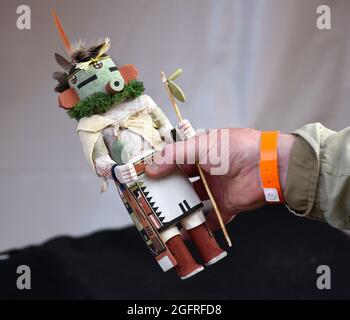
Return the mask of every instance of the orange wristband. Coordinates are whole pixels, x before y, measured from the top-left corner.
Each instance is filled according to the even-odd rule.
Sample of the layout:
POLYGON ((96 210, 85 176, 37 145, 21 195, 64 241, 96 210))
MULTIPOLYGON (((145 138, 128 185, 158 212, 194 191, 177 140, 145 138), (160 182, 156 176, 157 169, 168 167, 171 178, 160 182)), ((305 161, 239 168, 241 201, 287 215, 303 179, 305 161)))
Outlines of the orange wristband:
POLYGON ((270 203, 283 203, 284 201, 283 195, 280 184, 278 171, 278 167, 277 146, 278 131, 266 131, 261 133, 260 154, 260 174, 264 193, 266 201, 270 203))

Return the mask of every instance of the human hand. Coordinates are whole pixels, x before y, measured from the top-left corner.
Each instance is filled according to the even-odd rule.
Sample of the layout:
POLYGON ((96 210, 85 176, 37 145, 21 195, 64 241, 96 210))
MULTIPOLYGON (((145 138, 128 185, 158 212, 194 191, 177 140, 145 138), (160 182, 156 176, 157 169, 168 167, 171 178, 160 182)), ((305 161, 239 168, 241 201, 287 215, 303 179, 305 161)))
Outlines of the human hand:
MULTIPOLYGON (((200 176, 193 160, 199 163, 205 174, 208 184, 221 212, 225 224, 233 219, 238 213, 255 209, 265 205, 266 203, 260 179, 259 165, 260 157, 260 130, 233 128, 231 129, 223 129, 211 130, 206 134, 197 136, 189 140, 166 145, 162 152, 154 155, 154 162, 146 167, 146 173, 150 176, 156 178, 168 175, 176 168, 176 163, 180 166, 188 177, 200 176), (211 174, 217 166, 212 159, 211 154, 214 150, 222 161, 228 161, 227 170, 219 175, 211 174), (183 159, 184 163, 179 163, 176 159, 183 159)), ((280 134, 278 138, 278 151, 280 183, 283 191, 285 186, 290 152, 295 139, 293 135, 285 134, 280 134)), ((193 185, 201 200, 207 200, 208 196, 201 180, 197 180, 193 185)), ((219 225, 215 213, 211 212, 207 219, 208 226, 213 230, 219 229, 219 225)))

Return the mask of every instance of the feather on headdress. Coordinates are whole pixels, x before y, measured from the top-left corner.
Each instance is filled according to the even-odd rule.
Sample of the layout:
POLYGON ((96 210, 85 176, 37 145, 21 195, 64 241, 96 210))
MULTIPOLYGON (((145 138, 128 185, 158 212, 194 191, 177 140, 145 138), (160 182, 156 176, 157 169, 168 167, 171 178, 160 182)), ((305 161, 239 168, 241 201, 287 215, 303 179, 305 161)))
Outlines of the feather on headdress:
POLYGON ((72 48, 68 37, 64 30, 64 29, 55 11, 54 10, 51 12, 57 29, 60 37, 66 49, 68 54, 71 54, 72 50, 72 48))
POLYGON ((101 58, 108 50, 110 46, 110 39, 106 37, 101 47, 100 48, 98 53, 95 58, 91 58, 89 61, 81 62, 76 64, 76 68, 86 70, 89 66, 92 63, 96 62, 101 59, 101 58))
MULTIPOLYGON (((99 50, 97 54, 94 58, 91 58, 87 61, 79 62, 75 64, 75 68, 82 69, 86 70, 90 64, 96 62, 101 59, 102 56, 109 50, 110 46, 110 39, 106 37, 103 42, 99 47, 99 50)), ((71 43, 63 27, 61 22, 58 17, 55 11, 53 10, 52 12, 52 16, 60 37, 64 45, 69 56, 73 56, 74 54, 71 43)), ((56 59, 57 61, 57 57, 56 55, 56 59)), ((61 60, 63 59, 58 59, 61 60)), ((62 66, 60 63, 59 64, 62 66)))

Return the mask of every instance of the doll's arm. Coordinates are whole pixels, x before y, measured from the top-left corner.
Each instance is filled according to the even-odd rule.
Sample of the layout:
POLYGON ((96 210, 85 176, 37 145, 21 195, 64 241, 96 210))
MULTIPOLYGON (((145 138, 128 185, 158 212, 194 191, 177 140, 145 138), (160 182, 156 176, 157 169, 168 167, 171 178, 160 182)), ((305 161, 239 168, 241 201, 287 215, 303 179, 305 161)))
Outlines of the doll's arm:
POLYGON ((117 179, 119 182, 124 184, 133 182, 137 180, 137 175, 134 167, 132 163, 130 164, 118 164, 114 161, 111 158, 102 136, 101 134, 94 147, 93 154, 93 159, 95 164, 96 172, 100 177, 111 178, 117 179))
POLYGON ((155 126, 159 131, 161 136, 163 136, 166 143, 170 143, 174 142, 175 138, 173 133, 175 128, 177 134, 181 140, 186 140, 195 137, 196 133, 189 120, 185 119, 178 123, 174 129, 169 121, 160 108, 157 107, 151 114, 155 126))
POLYGON ((116 163, 110 158, 108 150, 103 139, 102 133, 95 143, 92 155, 92 158, 95 165, 95 169, 98 176, 103 177, 110 179, 112 178, 111 170, 112 168, 116 163))
POLYGON ((168 119, 160 108, 156 106, 152 111, 150 114, 151 115, 154 127, 158 130, 160 135, 162 138, 166 143, 170 143, 174 142, 172 131, 174 129, 172 125, 168 119))
POLYGON ((134 166, 133 163, 126 163, 128 164, 118 165, 117 164, 112 167, 112 174, 113 178, 117 180, 121 183, 126 184, 131 183, 137 181, 137 174, 134 166))
POLYGON ((189 121, 186 119, 182 120, 175 128, 172 125, 169 120, 163 112, 155 103, 151 97, 146 96, 148 104, 148 111, 152 118, 154 126, 159 132, 163 140, 167 143, 171 143, 177 140, 175 132, 177 133, 181 140, 191 139, 196 133, 189 121))
POLYGON ((196 132, 189 121, 190 120, 184 119, 177 125, 175 129, 179 136, 181 140, 187 140, 193 138, 196 134, 196 132))

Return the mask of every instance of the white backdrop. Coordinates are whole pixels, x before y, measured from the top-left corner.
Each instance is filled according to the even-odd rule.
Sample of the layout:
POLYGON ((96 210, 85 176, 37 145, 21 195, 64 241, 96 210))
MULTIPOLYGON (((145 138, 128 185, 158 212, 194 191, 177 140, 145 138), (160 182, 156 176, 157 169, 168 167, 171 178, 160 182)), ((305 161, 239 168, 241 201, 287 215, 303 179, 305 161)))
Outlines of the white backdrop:
POLYGON ((53 236, 65 234, 80 235, 104 228, 122 227, 131 223, 113 187, 104 195, 99 194, 99 182, 91 172, 83 156, 75 129, 76 123, 57 107, 57 95, 52 91, 55 84, 50 74, 58 69, 53 58, 53 52, 65 53, 50 16, 51 8, 56 9, 71 39, 81 38, 91 40, 109 36, 112 40, 111 55, 117 58, 119 64, 134 63, 140 71, 140 79, 144 81, 147 91, 174 121, 174 116, 159 78, 159 72, 163 69, 169 73, 179 66, 185 70, 180 82, 189 99, 182 111, 197 127, 248 126, 263 129, 277 129, 287 132, 309 122, 319 121, 336 130, 348 125, 350 116, 349 61, 350 1, 276 0, 130 0, 108 1, 76 0, 52 1, 28 0, 24 1, 2 0, 0 19, 1 49, 0 106, 0 250, 41 242, 53 236), (316 7, 321 4, 329 4, 332 11, 332 30, 319 31, 316 27, 316 7), (32 29, 19 31, 16 27, 16 9, 19 4, 28 4, 32 11, 32 29))

